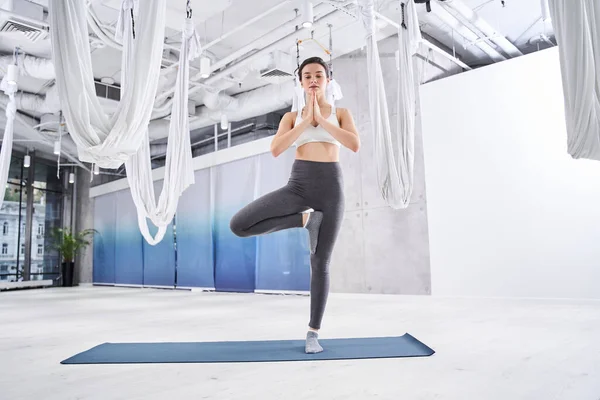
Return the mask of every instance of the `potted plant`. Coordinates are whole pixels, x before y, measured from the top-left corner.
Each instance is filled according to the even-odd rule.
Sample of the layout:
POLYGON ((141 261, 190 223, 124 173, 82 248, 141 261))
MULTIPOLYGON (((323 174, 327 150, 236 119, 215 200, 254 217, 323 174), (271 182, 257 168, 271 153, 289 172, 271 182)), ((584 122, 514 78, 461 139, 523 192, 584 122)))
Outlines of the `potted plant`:
POLYGON ((48 248, 53 250, 57 250, 62 256, 62 286, 73 286, 74 266, 74 260, 79 250, 83 249, 91 244, 86 238, 87 236, 92 235, 97 231, 93 229, 86 229, 74 234, 68 229, 56 228, 52 231, 51 238, 51 242, 48 248))

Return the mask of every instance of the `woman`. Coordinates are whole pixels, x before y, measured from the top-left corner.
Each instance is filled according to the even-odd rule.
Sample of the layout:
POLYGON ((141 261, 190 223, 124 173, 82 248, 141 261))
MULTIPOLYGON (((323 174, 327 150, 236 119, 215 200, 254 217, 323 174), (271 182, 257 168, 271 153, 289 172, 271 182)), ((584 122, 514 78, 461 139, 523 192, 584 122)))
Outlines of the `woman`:
POLYGON ((313 57, 304 61, 298 70, 299 78, 306 95, 306 107, 299 113, 290 111, 284 115, 271 144, 271 152, 275 158, 294 144, 297 148, 290 178, 286 186, 265 195, 244 207, 231 219, 230 228, 239 237, 255 236, 290 228, 305 228, 309 231, 311 259, 310 305, 310 319, 305 348, 306 353, 317 353, 323 350, 318 341, 318 335, 329 291, 329 263, 344 215, 344 198, 342 172, 339 163, 339 153, 341 144, 356 153, 359 149, 360 142, 351 113, 345 109, 335 107, 327 103, 325 93, 329 78, 327 65, 320 57, 313 57))

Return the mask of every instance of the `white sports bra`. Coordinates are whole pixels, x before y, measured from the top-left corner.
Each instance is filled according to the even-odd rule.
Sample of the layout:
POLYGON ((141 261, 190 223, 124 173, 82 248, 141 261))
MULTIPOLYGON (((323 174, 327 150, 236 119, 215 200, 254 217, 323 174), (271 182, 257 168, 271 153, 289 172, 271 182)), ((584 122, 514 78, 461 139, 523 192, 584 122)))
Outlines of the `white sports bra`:
MULTIPOLYGON (((313 125, 309 125, 306 129, 298 138, 293 145, 299 147, 307 143, 314 142, 323 142, 335 144, 339 147, 341 146, 341 143, 335 139, 332 135, 319 125, 315 128, 313 125)), ((339 125, 336 114, 336 108, 332 107, 331 115, 326 119, 331 123, 339 127, 339 125)), ((294 126, 298 125, 302 120, 302 112, 298 111, 294 126)))

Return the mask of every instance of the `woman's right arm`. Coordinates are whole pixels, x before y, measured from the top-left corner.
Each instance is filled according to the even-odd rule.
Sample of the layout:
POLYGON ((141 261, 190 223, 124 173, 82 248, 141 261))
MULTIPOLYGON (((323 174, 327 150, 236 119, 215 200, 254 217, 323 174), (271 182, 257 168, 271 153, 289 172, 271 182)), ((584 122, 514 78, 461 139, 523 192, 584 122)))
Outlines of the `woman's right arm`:
POLYGON ((294 120, 293 117, 294 113, 289 112, 284 115, 280 123, 278 131, 274 137, 271 144, 271 152, 274 157, 277 157, 291 146, 310 124, 310 119, 303 119, 299 124, 292 128, 294 120))

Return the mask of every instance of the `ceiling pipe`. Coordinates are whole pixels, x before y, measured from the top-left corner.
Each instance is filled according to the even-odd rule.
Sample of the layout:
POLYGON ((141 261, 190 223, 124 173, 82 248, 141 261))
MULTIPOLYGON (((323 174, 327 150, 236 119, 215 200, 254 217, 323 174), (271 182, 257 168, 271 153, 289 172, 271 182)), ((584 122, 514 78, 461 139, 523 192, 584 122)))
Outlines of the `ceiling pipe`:
MULTIPOLYGON (((22 75, 45 80, 50 80, 55 78, 55 72, 52 60, 33 56, 20 54, 18 57, 18 64, 19 73, 22 75)), ((0 66, 4 72, 9 64, 14 64, 14 55, 2 55, 0 58, 0 66)))
MULTIPOLYGON (((34 141, 38 143, 35 148, 49 154, 53 153, 54 142, 53 138, 57 137, 55 132, 50 132, 47 137, 42 130, 42 133, 32 127, 38 125, 38 121, 22 114, 17 113, 15 117, 15 136, 34 141)), ((75 156, 72 154, 77 154, 77 149, 75 144, 69 136, 70 135, 66 135, 62 138, 61 155, 75 163, 80 167, 88 171, 90 169, 75 156)), ((8 96, 0 95, 0 109, 6 109, 9 101, 8 96)), ((6 121, 2 121, 3 126, 6 121)))
MULTIPOLYGON (((222 91, 231 87, 236 82, 242 82, 251 72, 260 70, 267 67, 271 60, 270 56, 266 57, 263 57, 246 66, 242 69, 235 71, 230 78, 228 77, 219 81, 215 82, 211 85, 201 84, 204 89, 203 100, 206 106, 213 109, 218 108, 218 105, 212 105, 218 101, 218 97, 222 96, 222 91)), ((166 100, 160 107, 153 109, 152 120, 157 120, 165 117, 171 114, 173 98, 166 100)), ((195 94, 198 90, 190 89, 189 94, 195 94)), ((161 94, 157 99, 169 94, 168 92, 161 94)))
POLYGON ((238 26, 216 39, 210 42, 203 47, 203 51, 219 43, 223 40, 235 33, 252 24, 264 18, 272 13, 289 4, 293 1, 291 0, 284 0, 277 5, 271 8, 238 26))
MULTIPOLYGON (((269 53, 286 41, 294 38, 299 32, 295 30, 282 37, 280 30, 301 24, 302 17, 298 16, 252 42, 211 66, 212 71, 224 66, 253 50, 257 47, 263 46, 262 42, 269 38, 269 44, 263 47, 235 64, 229 66, 203 81, 204 85, 215 89, 211 91, 206 90, 205 96, 220 96, 219 92, 232 86, 232 82, 228 78, 229 75, 235 75, 234 79, 241 81, 248 71, 256 69, 256 65, 248 67, 248 63, 256 63, 259 58, 259 63, 268 61, 269 53), (278 39, 273 40, 274 32, 277 33, 278 39)), ((152 119, 158 119, 170 115, 171 98, 164 106, 153 112, 152 119)), ((343 11, 333 10, 324 15, 314 22, 313 26, 324 24, 343 11)), ((189 90, 188 95, 192 96, 204 88, 197 86, 189 90)), ((201 79, 199 72, 196 76, 190 77, 190 81, 201 79)))
MULTIPOLYGON (((471 70, 471 67, 455 57, 440 48, 425 38, 422 38, 421 43, 423 46, 428 48, 434 51, 443 56, 457 65, 466 70, 471 70)), ((400 25, 388 18, 378 12, 375 12, 376 18, 382 20, 400 30, 400 25)))
MULTIPOLYGON (((103 26, 100 20, 94 11, 91 5, 86 9, 88 10, 86 15, 88 24, 91 29, 95 35, 99 38, 101 42, 117 50, 122 51, 123 47, 121 43, 117 42, 114 38, 114 29, 112 26, 108 27, 103 26), (109 30, 113 30, 113 32, 109 32, 110 36, 105 32, 105 29, 109 30)), ((163 42, 163 47, 179 51, 179 48, 163 42)), ((169 64, 173 63, 173 60, 163 57, 161 62, 165 62, 169 64)))
MULTIPOLYGON (((228 119, 232 121, 238 121, 291 106, 295 82, 291 79, 281 85, 267 85, 241 94, 233 97, 223 93, 215 94, 214 104, 209 101, 210 107, 226 107, 228 119)), ((221 78, 225 79, 228 75, 247 67, 248 64, 253 62, 259 57, 263 57, 273 50, 279 47, 285 42, 296 37, 299 31, 294 31, 261 49, 235 64, 214 75, 205 82, 216 84, 222 83, 221 78)), ((197 108, 196 116, 190 122, 190 131, 212 125, 219 122, 223 113, 223 109, 213 109, 209 107, 203 106, 197 108)), ((336 9, 317 19, 313 25, 325 25, 341 13, 348 13, 336 9)))
MULTIPOLYGON (((215 71, 224 67, 257 48, 262 49, 270 47, 281 40, 289 38, 288 29, 298 26, 299 30, 292 33, 292 35, 296 35, 302 29, 301 24, 303 19, 301 15, 298 15, 265 34, 224 58, 211 65, 211 71, 215 71), (273 37, 277 38, 279 39, 273 39, 273 37)), ((322 5, 322 0, 320 1, 315 1, 313 5, 313 9, 315 13, 324 11, 321 8, 326 8, 330 9, 330 6, 322 5)), ((210 84, 216 80, 214 74, 204 82, 210 84)), ((197 80, 202 78, 199 72, 198 74, 191 78, 191 80, 197 80)), ((222 70, 216 76, 221 76, 222 70)))
POLYGON ((483 40, 475 33, 458 20, 457 18, 448 12, 445 8, 439 7, 433 7, 431 14, 433 14, 452 29, 458 34, 487 54, 493 61, 497 62, 506 60, 506 57, 500 53, 483 40))
POLYGON ((542 17, 542 21, 547 22, 551 22, 551 13, 550 13, 548 0, 540 0, 541 11, 542 17))
POLYGON ((503 50, 508 56, 512 57, 523 56, 522 52, 503 35, 496 30, 481 17, 471 8, 462 2, 462 0, 438 0, 439 5, 448 11, 454 11, 466 21, 461 21, 472 25, 480 31, 489 40, 493 42, 503 50))
POLYGON ((17 109, 27 111, 31 111, 46 114, 54 114, 60 111, 61 107, 56 85, 50 87, 44 96, 21 92, 15 94, 15 100, 17 109))
MULTIPOLYGON (((241 68, 248 63, 259 57, 266 55, 284 43, 294 39, 298 34, 297 30, 284 36, 259 50, 242 60, 213 75, 204 82, 210 85, 210 84, 223 78, 227 75, 232 73, 241 68)), ((325 24, 342 12, 338 10, 333 10, 314 21, 313 26, 325 24)), ((301 18, 297 19, 301 21, 301 18)))
MULTIPOLYGON (((203 46, 202 47, 202 51, 204 52, 224 40, 228 37, 240 31, 250 25, 266 17, 267 16, 292 2, 292 0, 285 0, 275 6, 270 8, 264 12, 247 21, 242 24, 238 25, 233 29, 229 31, 203 46)), ((175 67, 179 65, 178 61, 166 68, 167 70, 175 67)))
MULTIPOLYGON (((219 69, 224 67, 250 52, 259 48, 263 48, 270 45, 275 40, 285 34, 284 30, 288 30, 292 27, 301 25, 302 17, 299 15, 292 19, 285 22, 239 49, 220 60, 216 61, 211 58, 211 73, 219 69)), ((226 79, 225 75, 232 73, 219 74, 219 83, 213 76, 198 84, 199 80, 203 79, 200 71, 189 78, 190 85, 193 86, 189 91, 190 96, 204 90, 208 92, 218 92, 232 86, 232 82, 226 79)), ((163 100, 172 95, 175 89, 171 88, 157 96, 157 102, 162 104, 153 110, 152 120, 159 119, 169 115, 173 99, 168 99, 165 103, 163 100)), ((278 9, 281 6, 275 6, 259 16, 250 20, 254 22, 278 9)), ((324 1, 316 0, 313 9, 314 9, 324 1)), ((209 43, 206 47, 213 45, 223 38, 221 38, 209 43)), ((249 21, 243 25, 249 25, 249 21)))
MULTIPOLYGON (((267 85, 241 94, 233 97, 220 93, 218 101, 230 108, 227 114, 230 121, 234 121, 248 118, 286 107, 291 106, 295 81, 291 79, 281 85, 267 85)), ((267 55, 283 43, 295 37, 299 32, 294 31, 270 44, 237 63, 214 75, 206 81, 206 83, 217 82, 229 74, 234 73, 260 57, 267 55)), ((220 121, 222 110, 212 110, 207 107, 199 107, 194 120, 190 122, 190 131, 211 125, 220 121)), ((313 26, 325 24, 342 12, 334 9, 313 22, 313 26)))
MULTIPOLYGON (((232 110, 227 112, 228 121, 239 121, 291 106, 295 84, 293 79, 282 84, 276 85, 268 85, 243 93, 231 98, 229 105, 232 110)), ((209 126, 219 122, 223 113, 221 110, 212 110, 206 107, 199 107, 199 108, 194 120, 190 122, 190 131, 209 126)))

